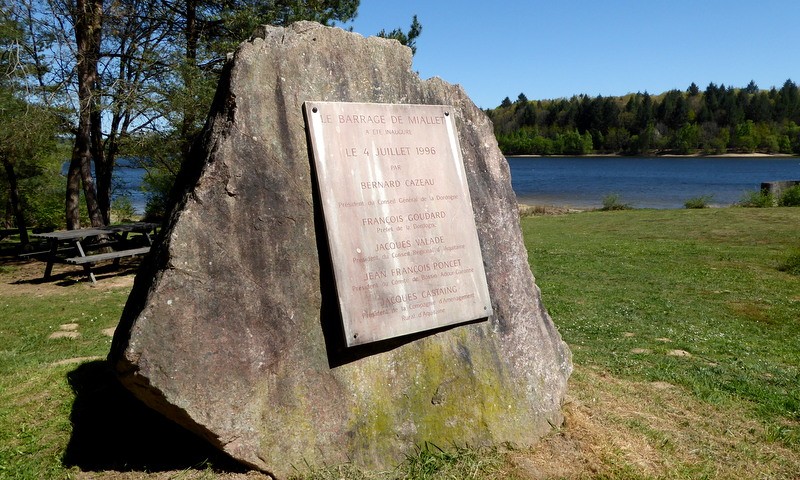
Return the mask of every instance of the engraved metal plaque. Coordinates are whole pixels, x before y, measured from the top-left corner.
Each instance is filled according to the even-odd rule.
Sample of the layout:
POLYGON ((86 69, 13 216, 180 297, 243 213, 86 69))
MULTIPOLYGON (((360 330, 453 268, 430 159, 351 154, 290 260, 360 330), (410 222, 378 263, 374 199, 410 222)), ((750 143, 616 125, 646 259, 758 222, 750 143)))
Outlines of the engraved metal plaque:
POLYGON ((309 130, 347 346, 352 346, 488 317, 492 311, 468 187, 451 107, 438 105, 369 104, 333 102, 305 102, 305 114, 309 130))

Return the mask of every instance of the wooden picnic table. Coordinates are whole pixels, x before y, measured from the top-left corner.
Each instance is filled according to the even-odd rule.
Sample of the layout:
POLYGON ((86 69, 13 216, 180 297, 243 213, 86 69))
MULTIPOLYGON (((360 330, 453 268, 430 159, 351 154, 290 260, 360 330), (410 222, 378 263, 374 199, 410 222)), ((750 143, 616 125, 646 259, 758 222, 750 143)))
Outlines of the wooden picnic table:
POLYGON ((152 244, 152 237, 159 225, 155 223, 143 222, 136 222, 105 227, 68 230, 33 234, 32 236, 48 240, 49 248, 43 252, 35 252, 27 256, 43 256, 47 263, 45 268, 44 279, 48 279, 51 275, 54 263, 65 263, 81 265, 92 283, 96 283, 96 278, 91 268, 94 263, 113 259, 118 266, 120 258, 142 255, 148 253, 152 244), (129 237, 129 233, 139 233, 142 240, 138 243, 133 243, 129 237), (91 253, 91 250, 101 249, 112 250, 99 253, 91 253))

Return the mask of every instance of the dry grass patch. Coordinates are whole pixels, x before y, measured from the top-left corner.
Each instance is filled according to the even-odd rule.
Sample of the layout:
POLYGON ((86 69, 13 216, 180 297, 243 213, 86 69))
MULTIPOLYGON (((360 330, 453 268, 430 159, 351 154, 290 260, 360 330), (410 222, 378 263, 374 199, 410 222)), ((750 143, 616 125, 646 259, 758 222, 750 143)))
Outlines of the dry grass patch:
POLYGON ((772 320, 769 314, 769 306, 764 304, 760 304, 748 302, 740 302, 732 301, 727 303, 732 312, 748 319, 752 321, 766 323, 772 323, 772 320))
POLYGON ((518 476, 525 479, 636 478, 788 479, 797 478, 800 471, 800 452, 785 447, 779 442, 764 442, 771 432, 748 411, 734 405, 716 406, 699 400, 683 389, 664 382, 640 382, 621 380, 596 369, 577 367, 571 381, 570 396, 564 408, 566 420, 563 427, 529 452, 516 452, 509 455, 509 462, 515 466, 518 476))
POLYGON ((561 206, 543 205, 532 205, 518 204, 519 215, 522 217, 542 216, 557 215, 561 215, 571 213, 578 213, 584 210, 561 206))

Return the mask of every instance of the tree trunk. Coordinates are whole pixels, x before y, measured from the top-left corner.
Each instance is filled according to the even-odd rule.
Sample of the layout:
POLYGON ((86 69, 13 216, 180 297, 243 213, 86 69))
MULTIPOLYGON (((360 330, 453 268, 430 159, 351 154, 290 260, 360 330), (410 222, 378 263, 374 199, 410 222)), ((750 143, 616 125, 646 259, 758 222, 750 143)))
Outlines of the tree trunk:
POLYGON ((97 201, 95 186, 91 171, 92 156, 100 152, 99 163, 96 158, 96 165, 100 164, 104 167, 102 156, 102 141, 100 131, 100 115, 97 66, 99 60, 103 11, 102 0, 76 0, 75 9, 73 13, 76 37, 78 82, 79 120, 68 179, 67 204, 67 228, 77 228, 79 221, 75 221, 73 200, 77 193, 77 182, 74 177, 79 177, 82 183, 88 211, 92 226, 100 227, 106 224, 97 201))
MULTIPOLYGON (((105 225, 98 206, 94 180, 91 173, 91 164, 90 137, 83 128, 76 131, 76 138, 67 178, 67 195, 66 199, 67 217, 67 229, 73 229, 80 228, 79 204, 80 200, 80 187, 83 186, 83 191, 92 227, 99 227, 105 225)), ((82 126, 88 123, 81 121, 82 126)))
POLYGON ((89 156, 83 156, 80 163, 80 171, 84 195, 92 227, 100 227, 106 225, 103 219, 98 203, 96 194, 95 183, 91 171, 91 164, 89 156))
POLYGON ((111 201, 113 166, 113 157, 105 155, 102 137, 101 124, 101 116, 99 110, 95 108, 91 116, 91 147, 92 157, 95 163, 95 173, 97 180, 97 202, 100 216, 104 225, 110 224, 111 201))
POLYGON ((79 153, 76 137, 76 145, 74 146, 67 176, 67 188, 65 204, 66 224, 68 230, 71 230, 80 228, 80 212, 79 208, 80 198, 81 178, 80 174, 81 156, 79 153))
POLYGON ((12 208, 15 218, 20 237, 21 248, 26 249, 30 243, 23 211, 21 204, 18 187, 18 181, 16 173, 11 162, 6 157, 1 160, 5 169, 9 184, 9 195, 12 208))

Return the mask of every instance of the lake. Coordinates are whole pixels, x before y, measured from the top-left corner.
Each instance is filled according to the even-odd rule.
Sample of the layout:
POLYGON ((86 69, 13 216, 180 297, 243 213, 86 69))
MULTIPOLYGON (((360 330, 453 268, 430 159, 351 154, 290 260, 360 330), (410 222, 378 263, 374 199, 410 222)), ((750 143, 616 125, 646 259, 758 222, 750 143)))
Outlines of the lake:
POLYGON ((144 214, 147 200, 146 194, 141 188, 145 174, 145 169, 136 167, 132 162, 128 162, 120 161, 116 166, 113 173, 112 191, 112 198, 123 196, 130 198, 132 206, 137 214, 144 214))
MULTIPOLYGON (((757 158, 718 158, 562 157, 523 158, 509 157, 513 188, 520 203, 588 208, 601 207, 604 196, 618 193, 621 202, 628 203, 637 208, 654 208, 658 209, 681 208, 687 199, 713 194, 710 205, 726 206, 739 202, 746 192, 760 189, 761 182, 783 180, 800 180, 800 158, 761 157, 757 158)), ((114 170, 114 196, 129 196, 137 213, 143 213, 147 200, 140 188, 145 171, 124 160, 114 170)))
POLYGON ((601 207, 605 195, 618 194, 620 201, 636 208, 653 208, 660 209, 683 208, 685 200, 711 194, 710 206, 726 206, 739 202, 747 191, 758 191, 762 182, 785 180, 800 180, 800 158, 758 157, 754 158, 664 157, 653 158, 625 157, 508 157, 513 186, 519 203, 587 208, 601 207))
MULTIPOLYGON (((126 158, 122 158, 117 160, 112 176, 112 201, 117 198, 122 197, 128 197, 131 201, 133 208, 137 214, 143 214, 145 210, 147 199, 146 193, 141 188, 146 171, 142 168, 139 168, 137 162, 126 158)), ((61 171, 62 175, 66 176, 69 168, 69 161, 62 162, 61 171)), ((92 165, 92 174, 95 175, 94 170, 94 165, 92 165)))

